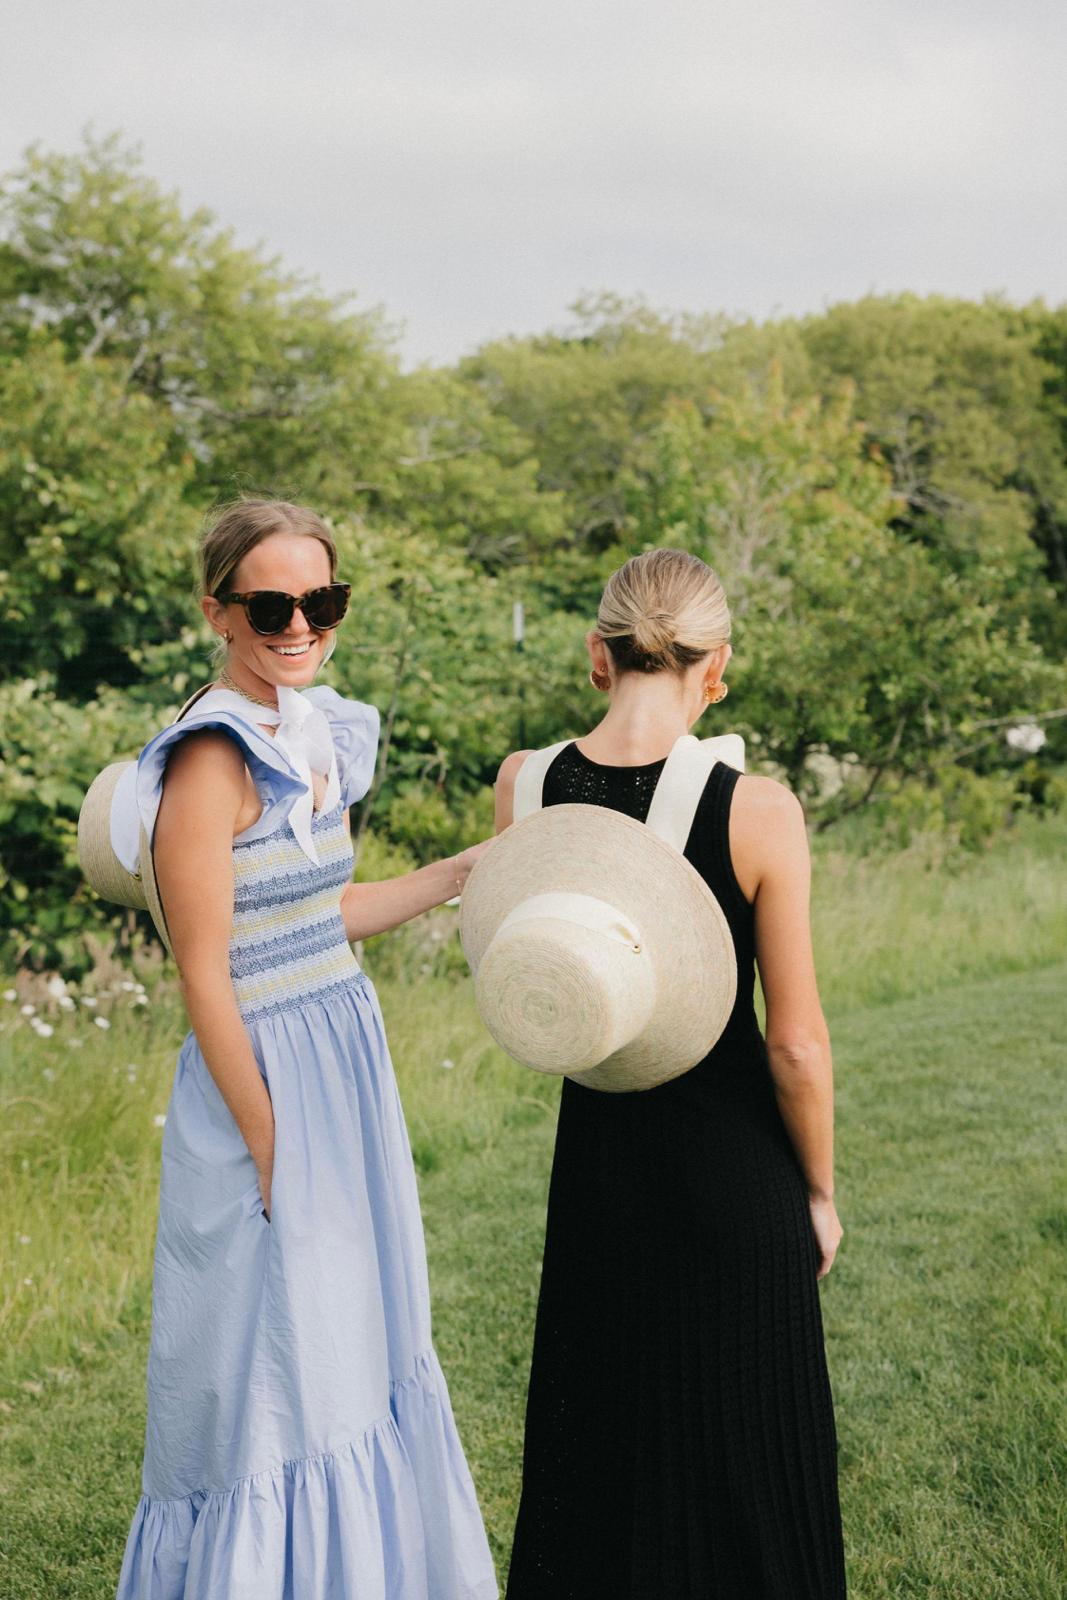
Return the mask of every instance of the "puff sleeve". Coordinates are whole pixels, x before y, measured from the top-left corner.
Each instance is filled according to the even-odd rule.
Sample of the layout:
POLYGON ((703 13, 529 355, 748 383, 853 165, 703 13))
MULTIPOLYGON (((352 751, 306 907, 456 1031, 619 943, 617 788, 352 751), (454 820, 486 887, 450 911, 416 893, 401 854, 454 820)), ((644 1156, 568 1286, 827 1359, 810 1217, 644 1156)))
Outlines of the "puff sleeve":
POLYGON ((151 847, 161 798, 165 768, 176 742, 189 734, 207 728, 220 729, 239 744, 263 807, 261 815, 241 836, 248 840, 270 832, 287 816, 296 798, 306 790, 302 779, 271 736, 238 713, 227 709, 205 709, 161 730, 143 747, 136 764, 116 788, 111 811, 111 842, 120 861, 129 871, 137 871, 139 834, 141 824, 151 847))

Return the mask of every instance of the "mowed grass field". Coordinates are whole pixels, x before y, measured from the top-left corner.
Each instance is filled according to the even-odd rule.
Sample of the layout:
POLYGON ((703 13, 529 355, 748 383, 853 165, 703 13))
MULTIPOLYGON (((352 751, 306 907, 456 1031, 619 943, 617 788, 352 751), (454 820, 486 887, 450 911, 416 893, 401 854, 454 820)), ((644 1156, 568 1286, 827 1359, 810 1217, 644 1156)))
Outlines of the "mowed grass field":
MULTIPOLYGON (((876 860, 817 850, 814 892, 818 966, 836 1054, 839 1206, 846 1232, 836 1266, 820 1288, 841 1445, 841 1489, 853 1600, 1060 1600, 1067 1591, 1067 1133, 1067 819, 1022 825, 991 852, 950 865, 927 847, 876 860)), ((44 1033, 20 1012, 28 991, 0 1003, 0 1589, 4 1600, 108 1600, 139 1489, 160 1128, 183 1017, 167 985, 148 987, 148 1002, 105 971, 71 1009, 50 1001, 44 1033)), ((400 962, 380 943, 365 954, 379 987, 420 1175, 439 1349, 503 1580, 517 1495, 521 1430, 557 1089, 502 1058, 479 1026, 467 982, 426 973, 421 951, 400 962)))

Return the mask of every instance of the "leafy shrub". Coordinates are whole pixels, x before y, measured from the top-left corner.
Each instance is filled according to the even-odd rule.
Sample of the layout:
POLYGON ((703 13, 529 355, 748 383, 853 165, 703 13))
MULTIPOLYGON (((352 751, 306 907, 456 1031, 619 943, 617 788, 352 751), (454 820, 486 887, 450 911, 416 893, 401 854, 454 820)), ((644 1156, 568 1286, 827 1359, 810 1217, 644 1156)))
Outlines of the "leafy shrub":
POLYGON ((110 761, 134 756, 159 724, 151 707, 111 689, 84 708, 58 698, 47 678, 27 678, 0 684, 0 921, 3 931, 2 957, 7 966, 54 964, 75 975, 87 971, 92 961, 84 935, 136 937, 137 923, 133 916, 100 900, 84 881, 77 859, 77 818, 85 792, 98 771, 110 761))

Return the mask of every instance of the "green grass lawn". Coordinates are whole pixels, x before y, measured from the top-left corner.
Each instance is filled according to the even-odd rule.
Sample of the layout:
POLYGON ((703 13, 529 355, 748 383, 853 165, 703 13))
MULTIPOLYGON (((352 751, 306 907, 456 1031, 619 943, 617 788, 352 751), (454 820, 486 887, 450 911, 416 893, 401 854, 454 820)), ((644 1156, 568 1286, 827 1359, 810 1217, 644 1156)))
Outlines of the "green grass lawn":
MULTIPOLYGON (((1067 1357, 1067 1188, 1064 1184, 1067 954, 1063 825, 1026 830, 988 856, 943 873, 918 855, 872 863, 825 856, 816 870, 817 943, 837 1070, 839 1204, 846 1233, 837 1263, 821 1289, 841 1447, 841 1485, 853 1600, 917 1595, 936 1600, 1058 1600, 1067 1592, 1067 1357)), ((33 1035, 16 1002, 0 1002, 0 1424, 0 1595, 6 1600, 103 1600, 112 1595, 125 1534, 138 1495, 159 1129, 182 1020, 170 996, 142 1006, 102 973, 95 1007, 50 1015, 51 1037, 33 1035)), ((436 1341, 503 1576, 517 1493, 521 1425, 554 1122, 555 1087, 503 1060, 480 1029, 466 984, 428 973, 410 982, 395 974, 379 984, 420 1174, 434 1295, 436 1341)))

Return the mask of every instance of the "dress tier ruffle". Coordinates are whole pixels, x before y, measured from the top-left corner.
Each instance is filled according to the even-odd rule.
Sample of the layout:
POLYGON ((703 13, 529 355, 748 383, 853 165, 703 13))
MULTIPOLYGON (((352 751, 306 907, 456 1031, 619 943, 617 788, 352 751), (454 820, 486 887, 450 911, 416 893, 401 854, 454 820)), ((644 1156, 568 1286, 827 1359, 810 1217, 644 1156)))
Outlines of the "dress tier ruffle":
POLYGON ((127 1543, 117 1600, 492 1600, 499 1594, 477 1501, 432 1341, 425 1253, 414 1168, 377 995, 347 943, 338 903, 353 857, 342 808, 361 798, 370 781, 378 719, 373 710, 320 689, 311 692, 330 720, 338 763, 341 803, 312 821, 315 860, 300 846, 287 820, 295 791, 292 770, 270 739, 209 694, 186 721, 157 735, 142 754, 136 801, 150 837, 168 745, 196 725, 223 728, 240 742, 264 805, 264 815, 234 841, 234 914, 229 966, 235 995, 274 1108, 276 1134, 270 1221, 264 1213, 254 1164, 191 1031, 181 1046, 165 1125, 154 1277, 143 1490, 127 1543))
POLYGON ((417 1600, 440 1594, 494 1600, 499 1592, 476 1547, 464 1558, 464 1530, 476 1526, 479 1516, 438 1361, 432 1349, 422 1355, 411 1378, 391 1385, 390 1412, 354 1443, 327 1454, 296 1460, 243 1478, 227 1490, 171 1500, 140 1499, 128 1543, 118 1594, 144 1600, 173 1600, 174 1596, 210 1597, 214 1600, 264 1600, 264 1596, 352 1596, 364 1600, 417 1600))

